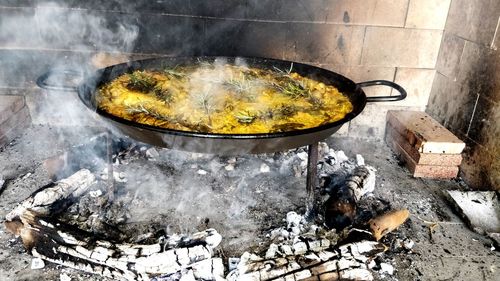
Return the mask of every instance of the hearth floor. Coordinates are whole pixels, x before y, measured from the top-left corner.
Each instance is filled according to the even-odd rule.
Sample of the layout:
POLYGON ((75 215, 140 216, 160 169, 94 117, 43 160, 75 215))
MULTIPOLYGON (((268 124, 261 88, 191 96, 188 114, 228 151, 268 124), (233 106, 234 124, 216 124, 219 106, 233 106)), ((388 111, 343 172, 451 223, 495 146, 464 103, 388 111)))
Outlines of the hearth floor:
MULTIPOLYGON (((364 158, 366 163, 376 168, 377 181, 375 195, 390 201, 394 208, 408 208, 411 214, 410 219, 397 230, 390 234, 386 239, 397 237, 411 239, 415 244, 411 252, 395 251, 390 250, 384 254, 384 260, 388 261, 396 268, 393 276, 376 276, 382 280, 500 280, 500 253, 492 249, 490 240, 470 230, 451 208, 444 195, 445 190, 467 188, 459 181, 444 181, 413 178, 398 161, 384 142, 357 140, 347 138, 333 137, 326 141, 331 148, 344 151, 350 158, 360 153, 364 158)), ((272 180, 266 179, 270 186, 248 186, 239 196, 249 196, 251 204, 241 205, 229 215, 225 212, 229 206, 217 206, 218 202, 226 202, 219 198, 204 199, 212 194, 209 190, 202 196, 193 196, 192 200, 207 200, 211 203, 210 222, 205 221, 205 225, 194 224, 193 228, 202 227, 212 227, 218 230, 225 241, 222 245, 225 253, 230 255, 242 250, 250 249, 251 245, 243 246, 253 241, 256 245, 269 229, 280 225, 287 211, 304 212, 304 207, 302 203, 305 195, 305 178, 292 178, 288 181, 282 179, 272 180), (232 215, 238 217, 233 226, 226 224, 232 215), (240 213, 246 214, 240 218, 240 213)), ((33 126, 7 146, 0 149, 0 161, 1 173, 7 181, 0 193, 0 217, 2 221, 5 216, 16 204, 38 188, 50 182, 49 177, 42 164, 45 159, 61 153, 71 146, 81 144, 83 139, 87 139, 100 130, 41 126, 33 126)), ((0 280, 59 280, 62 273, 76 280, 105 280, 104 278, 49 264, 42 269, 31 269, 32 257, 26 254, 21 242, 8 233, 2 223, 0 227, 0 280)), ((191 213, 185 217, 190 223, 202 220, 208 214, 198 215, 191 213)), ((227 182, 217 183, 206 183, 212 187, 227 184, 227 182)), ((234 189, 227 188, 227 192, 234 196, 234 189)), ((218 197, 225 192, 223 188, 216 193, 218 197)), ((252 164, 245 168, 252 169, 252 164)), ((198 181, 203 182, 201 175, 198 181)))

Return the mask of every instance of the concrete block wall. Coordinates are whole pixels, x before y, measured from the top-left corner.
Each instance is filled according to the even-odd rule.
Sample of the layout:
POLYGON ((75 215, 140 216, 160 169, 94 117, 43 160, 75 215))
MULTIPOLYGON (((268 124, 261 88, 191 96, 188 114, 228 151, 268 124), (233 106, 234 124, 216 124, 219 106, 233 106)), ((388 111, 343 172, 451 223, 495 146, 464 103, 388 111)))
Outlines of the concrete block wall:
MULTIPOLYGON (((363 114, 342 128, 338 134, 364 138, 382 138, 385 130, 385 115, 388 109, 425 110, 435 75, 436 64, 446 19, 451 0, 311 0, 307 1, 291 0, 214 0, 210 1, 192 0, 146 1, 65 1, 49 2, 33 0, 0 0, 0 87, 7 91, 22 88, 33 89, 33 80, 48 67, 57 64, 79 66, 88 64, 97 52, 121 53, 131 58, 155 56, 203 55, 256 56, 290 60, 308 63, 335 71, 357 82, 375 79, 384 79, 397 82, 407 89, 409 96, 407 100, 393 103, 369 104, 363 114)), ((368 95, 392 95, 391 89, 384 87, 365 88, 368 95)))
POLYGON ((438 58, 435 77, 427 109, 428 113, 468 144, 461 170, 462 176, 468 184, 479 189, 493 189, 500 190, 500 43, 500 1, 492 0, 452 0, 443 36, 441 49, 438 58))

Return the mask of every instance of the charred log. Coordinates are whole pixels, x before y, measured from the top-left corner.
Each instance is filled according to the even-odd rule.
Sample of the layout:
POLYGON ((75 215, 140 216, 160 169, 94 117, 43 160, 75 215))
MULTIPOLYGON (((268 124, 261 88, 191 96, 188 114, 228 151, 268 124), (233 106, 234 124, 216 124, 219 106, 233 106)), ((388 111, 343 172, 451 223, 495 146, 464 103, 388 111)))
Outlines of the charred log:
MULTIPOLYGON (((360 242, 344 245, 336 249, 330 248, 328 250, 322 249, 317 251, 307 250, 305 253, 288 255, 284 254, 273 258, 263 258, 255 254, 245 253, 242 258, 236 269, 227 276, 227 281, 245 280, 254 281, 277 280, 367 280, 373 280, 373 276, 365 264, 387 249, 383 244, 377 242, 367 241, 360 242)), ((282 248, 286 245, 277 245, 278 248, 282 248)))
POLYGON ((339 185, 337 180, 331 176, 325 179, 325 189, 330 190, 330 196, 324 205, 325 215, 325 224, 330 228, 341 230, 353 224, 357 216, 357 202, 367 193, 373 192, 375 184, 375 176, 374 169, 371 167, 362 165, 355 168, 352 174, 346 177, 344 182, 339 185))
POLYGON ((41 216, 53 216, 64 211, 67 206, 73 202, 85 192, 95 181, 95 176, 88 170, 84 169, 77 172, 71 176, 58 182, 47 185, 37 190, 24 200, 15 208, 6 215, 6 221, 19 221, 21 216, 28 210, 36 213, 41 216))

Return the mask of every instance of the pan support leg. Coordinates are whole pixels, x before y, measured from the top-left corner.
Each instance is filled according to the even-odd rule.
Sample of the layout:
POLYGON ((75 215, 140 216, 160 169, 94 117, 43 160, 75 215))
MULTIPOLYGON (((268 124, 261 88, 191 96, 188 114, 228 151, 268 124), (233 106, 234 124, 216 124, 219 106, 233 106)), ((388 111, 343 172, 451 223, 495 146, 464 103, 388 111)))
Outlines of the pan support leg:
POLYGON ((317 215, 319 209, 317 204, 318 196, 316 187, 318 186, 317 172, 318 156, 318 143, 308 145, 308 159, 307 170, 306 187, 307 191, 306 204, 306 219, 310 221, 315 219, 317 215))
POLYGON ((112 134, 110 130, 106 130, 106 145, 107 153, 106 151, 107 159, 107 173, 108 201, 110 202, 114 201, 115 189, 114 177, 113 164, 113 158, 112 160, 113 151, 112 134))

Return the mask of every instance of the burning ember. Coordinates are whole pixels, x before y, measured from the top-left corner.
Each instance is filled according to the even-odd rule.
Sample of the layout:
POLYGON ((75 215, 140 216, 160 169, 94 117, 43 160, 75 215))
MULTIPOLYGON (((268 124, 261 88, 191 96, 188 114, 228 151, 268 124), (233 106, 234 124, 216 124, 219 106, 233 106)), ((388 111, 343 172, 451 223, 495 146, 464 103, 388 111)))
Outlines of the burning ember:
MULTIPOLYGON (((388 202, 374 197, 371 193, 375 188, 375 168, 365 164, 360 154, 352 161, 341 151, 335 151, 322 142, 319 147, 320 160, 318 164, 322 193, 318 215, 311 218, 298 214, 304 210, 304 205, 286 213, 292 205, 261 211, 260 216, 270 211, 284 218, 283 225, 268 225, 266 231, 253 230, 252 234, 259 236, 243 237, 249 233, 245 215, 255 202, 244 202, 246 190, 256 183, 249 178, 260 177, 285 179, 284 183, 304 180, 307 164, 307 152, 302 148, 272 155, 222 158, 211 156, 156 149, 124 141, 113 143, 113 172, 100 157, 82 157, 89 148, 105 159, 105 137, 101 135, 61 156, 46 160, 45 165, 55 178, 65 177, 41 188, 23 201, 6 216, 6 226, 9 231, 20 237, 27 251, 35 257, 72 268, 121 280, 369 280, 373 280, 373 270, 378 269, 392 275, 392 266, 377 259, 389 248, 379 240, 408 219, 408 210, 392 210, 388 202), (196 227, 197 233, 186 227, 194 218, 177 216, 177 212, 185 212, 186 204, 198 205, 189 201, 173 206, 151 199, 164 193, 176 200, 186 200, 185 195, 193 196, 202 201, 206 195, 194 192, 179 194, 159 187, 148 189, 153 185, 160 185, 158 178, 142 178, 142 183, 136 180, 147 173, 140 167, 148 163, 154 163, 165 169, 149 173, 166 173, 169 177, 161 177, 164 185, 186 185, 177 178, 175 173, 188 173, 204 182, 215 181, 208 186, 217 186, 221 184, 218 173, 225 173, 222 177, 233 176, 233 182, 224 191, 212 190, 233 198, 224 198, 231 206, 226 219, 230 224, 224 227, 220 217, 212 210, 196 227), (116 192, 111 197, 108 178, 113 173, 116 192), (82 165, 71 165, 78 158, 82 165)), ((260 182, 252 192, 266 194, 278 201, 282 195, 272 191, 274 187, 260 182)), ((306 195, 298 193, 298 199, 303 200, 306 195)), ((199 220, 202 213, 194 215, 199 220)))

